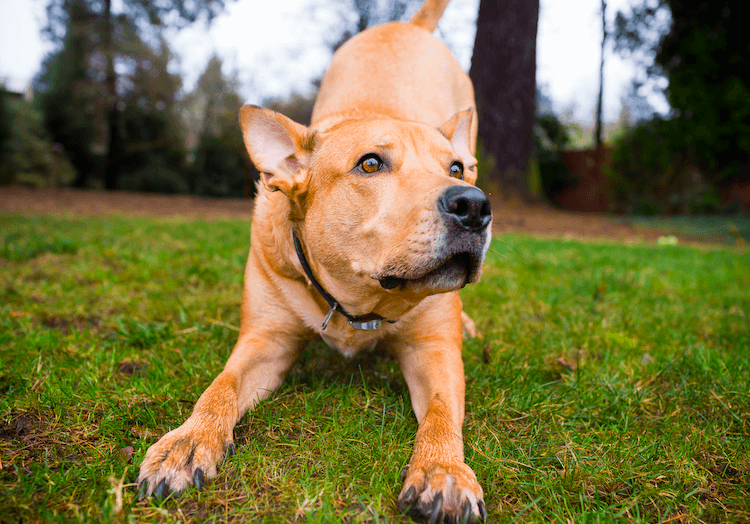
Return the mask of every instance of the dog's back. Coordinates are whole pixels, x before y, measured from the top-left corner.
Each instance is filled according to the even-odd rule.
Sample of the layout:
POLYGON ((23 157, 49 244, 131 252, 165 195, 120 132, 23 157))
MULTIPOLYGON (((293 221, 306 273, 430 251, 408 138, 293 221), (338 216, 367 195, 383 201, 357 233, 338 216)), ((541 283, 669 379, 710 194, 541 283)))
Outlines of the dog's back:
POLYGON ((434 30, 447 4, 448 0, 428 0, 408 23, 394 22, 371 28, 357 35, 343 45, 336 53, 324 77, 312 116, 313 126, 335 121, 345 115, 348 119, 357 114, 367 117, 381 115, 401 120, 416 121, 439 127, 457 112, 474 106, 474 95, 471 81, 447 47, 430 33, 434 30))

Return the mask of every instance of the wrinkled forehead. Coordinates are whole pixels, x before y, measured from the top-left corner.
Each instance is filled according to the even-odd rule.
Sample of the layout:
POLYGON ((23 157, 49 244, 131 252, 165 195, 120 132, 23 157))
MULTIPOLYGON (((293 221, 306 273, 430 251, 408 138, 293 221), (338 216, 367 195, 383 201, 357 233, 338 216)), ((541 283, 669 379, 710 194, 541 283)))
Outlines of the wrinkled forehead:
POLYGON ((319 135, 317 142, 319 146, 315 156, 322 156, 350 161, 354 157, 359 158, 363 153, 374 152, 390 153, 400 156, 412 152, 425 156, 441 156, 452 153, 450 142, 437 129, 425 124, 387 119, 380 120, 366 120, 345 122, 319 135))

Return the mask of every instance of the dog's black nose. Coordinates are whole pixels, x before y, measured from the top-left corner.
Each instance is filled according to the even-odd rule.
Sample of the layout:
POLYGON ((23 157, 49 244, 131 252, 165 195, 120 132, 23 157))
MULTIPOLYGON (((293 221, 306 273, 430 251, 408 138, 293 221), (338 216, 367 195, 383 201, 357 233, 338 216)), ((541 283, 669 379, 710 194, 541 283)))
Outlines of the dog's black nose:
POLYGON ((441 196, 439 200, 439 207, 444 219, 453 221, 465 229, 476 232, 483 230, 492 220, 491 206, 487 197, 480 189, 470 186, 450 186, 441 196))

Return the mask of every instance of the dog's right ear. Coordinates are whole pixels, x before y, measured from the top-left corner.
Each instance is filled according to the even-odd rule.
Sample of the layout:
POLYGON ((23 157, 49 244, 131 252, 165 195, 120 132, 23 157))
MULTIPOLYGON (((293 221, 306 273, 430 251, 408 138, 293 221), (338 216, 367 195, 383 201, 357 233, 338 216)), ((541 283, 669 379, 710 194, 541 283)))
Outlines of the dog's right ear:
POLYGON ((461 158, 464 164, 465 170, 464 176, 466 181, 472 184, 476 184, 477 172, 476 167, 478 163, 472 152, 474 145, 472 138, 472 129, 473 121, 476 117, 473 107, 457 113, 442 126, 439 130, 450 142, 455 151, 461 158))
POLYGON ((246 148, 254 164, 261 173, 261 179, 266 188, 272 191, 280 190, 290 198, 306 186, 310 158, 314 141, 314 133, 307 128, 276 112, 252 105, 244 105, 240 112, 240 123, 246 148))

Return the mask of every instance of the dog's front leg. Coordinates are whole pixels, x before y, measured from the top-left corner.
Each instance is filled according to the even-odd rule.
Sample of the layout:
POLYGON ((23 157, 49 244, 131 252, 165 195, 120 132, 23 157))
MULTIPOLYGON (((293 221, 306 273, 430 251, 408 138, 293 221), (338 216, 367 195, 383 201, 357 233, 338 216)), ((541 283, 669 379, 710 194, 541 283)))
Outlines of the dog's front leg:
POLYGON ((154 495, 158 498, 165 496, 170 492, 179 493, 194 483, 200 490, 206 479, 216 475, 218 462, 227 454, 234 454, 233 429, 239 418, 279 386, 297 356, 300 340, 290 335, 286 335, 267 326, 263 329, 253 330, 249 333, 241 334, 237 344, 224 369, 199 398, 191 415, 182 426, 166 434, 155 444, 149 448, 141 465, 138 480, 141 497, 154 495))
POLYGON ((399 363, 408 385, 413 407, 419 423, 413 453, 406 471, 403 487, 398 499, 398 507, 412 516, 427 518, 431 524, 437 522, 468 522, 485 521, 487 513, 483 500, 483 491, 473 471, 464 461, 462 429, 464 413, 464 374, 461 356, 461 340, 460 323, 456 323, 456 332, 444 337, 435 332, 411 344, 405 344, 397 349, 399 363))

